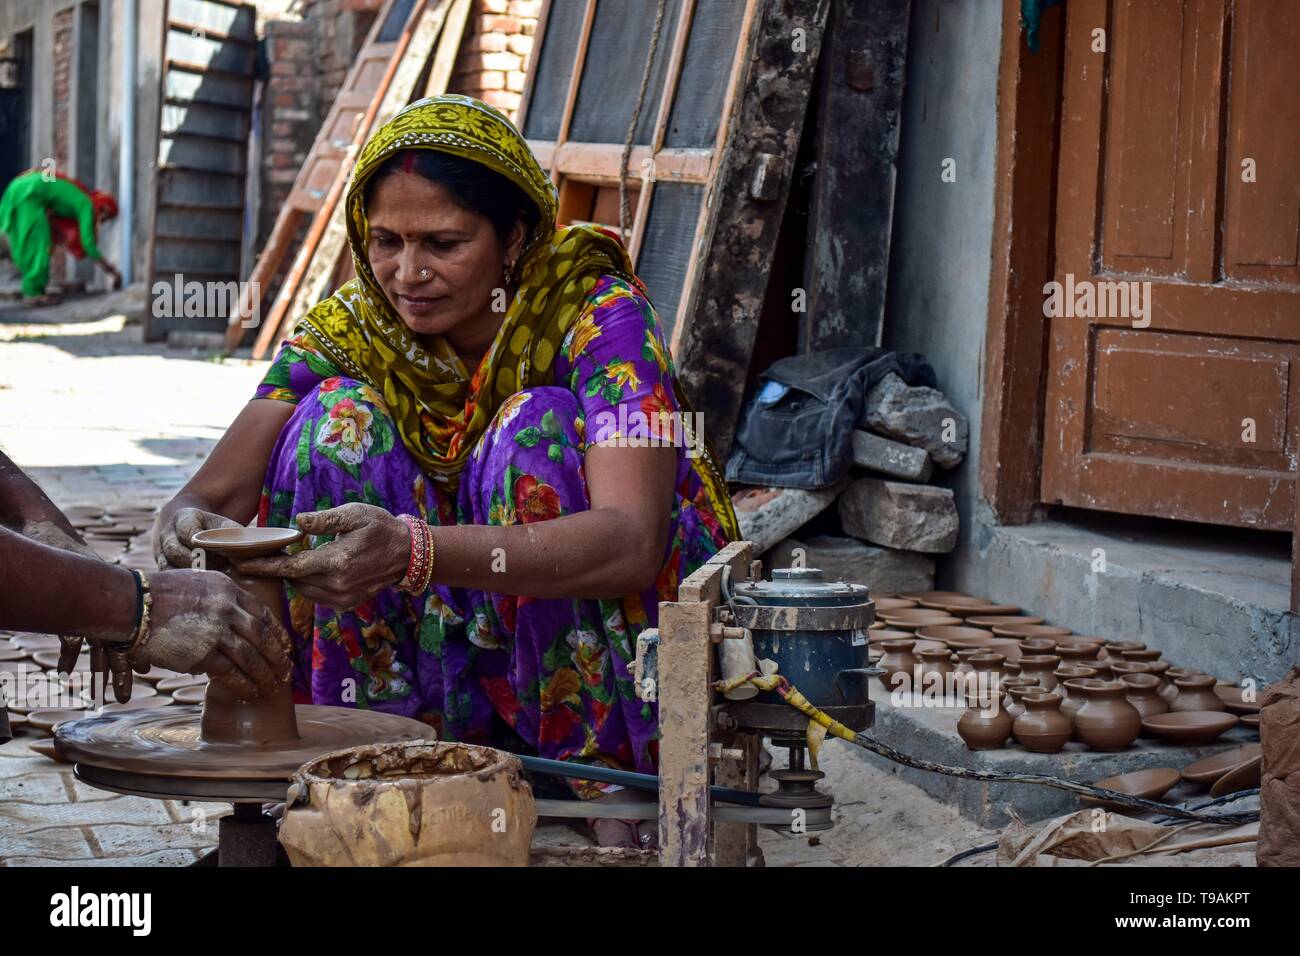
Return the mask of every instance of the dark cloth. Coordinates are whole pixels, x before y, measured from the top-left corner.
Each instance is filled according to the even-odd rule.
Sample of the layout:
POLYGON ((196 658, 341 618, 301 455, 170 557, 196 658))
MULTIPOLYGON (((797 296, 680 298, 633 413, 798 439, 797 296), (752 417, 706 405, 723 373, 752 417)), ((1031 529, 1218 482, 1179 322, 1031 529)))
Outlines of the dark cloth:
POLYGON ((12 738, 12 735, 8 716, 7 705, 0 702, 0 744, 8 743, 12 738))
POLYGON ((846 347, 788 357, 775 362, 760 377, 756 392, 744 411, 726 469, 727 481, 758 486, 815 489, 831 486, 848 473, 852 463, 852 431, 864 422, 866 394, 890 372, 897 374, 910 385, 937 387, 934 371, 925 358, 917 353, 895 352, 879 348, 846 347))

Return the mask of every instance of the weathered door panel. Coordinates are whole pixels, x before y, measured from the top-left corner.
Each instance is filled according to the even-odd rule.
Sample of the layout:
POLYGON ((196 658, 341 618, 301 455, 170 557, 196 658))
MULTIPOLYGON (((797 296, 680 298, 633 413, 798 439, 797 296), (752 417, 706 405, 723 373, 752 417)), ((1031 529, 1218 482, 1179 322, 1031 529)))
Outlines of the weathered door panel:
POLYGON ((1043 497, 1049 503, 1288 531, 1293 525, 1296 463, 1295 425, 1300 409, 1300 165, 1300 108, 1294 69, 1300 50, 1300 5, 1259 0, 1073 0, 1068 6, 1056 232, 1056 276, 1067 313, 1051 315, 1043 497), (1149 295, 1124 304, 1121 283, 1149 283, 1149 295))

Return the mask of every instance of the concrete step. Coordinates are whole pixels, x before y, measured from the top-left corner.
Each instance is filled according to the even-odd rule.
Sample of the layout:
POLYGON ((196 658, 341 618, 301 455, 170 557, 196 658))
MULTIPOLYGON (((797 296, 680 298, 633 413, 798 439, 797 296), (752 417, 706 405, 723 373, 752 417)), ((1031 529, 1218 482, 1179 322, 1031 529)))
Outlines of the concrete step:
POLYGON ((1236 683, 1249 678, 1263 685, 1282 678, 1300 659, 1300 620, 1289 612, 1290 561, 1285 537, 1182 525, 1167 527, 1130 525, 1118 518, 1087 522, 1055 519, 1018 527, 997 526, 988 513, 976 513, 963 529, 959 550, 939 573, 939 580, 966 592, 1017 605, 1079 634, 1142 641, 1176 664, 1201 670, 1236 683))

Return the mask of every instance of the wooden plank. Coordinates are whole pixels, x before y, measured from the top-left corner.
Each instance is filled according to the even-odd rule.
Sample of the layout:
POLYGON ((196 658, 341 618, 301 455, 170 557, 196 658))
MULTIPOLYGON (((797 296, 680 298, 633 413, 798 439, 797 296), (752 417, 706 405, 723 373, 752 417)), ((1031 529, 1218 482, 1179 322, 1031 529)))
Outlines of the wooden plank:
MULTIPOLYGON (((557 148, 567 141, 572 123, 574 111, 596 12, 596 0, 587 0, 573 66, 561 116, 560 126, 556 139, 557 148)), ((558 186, 560 174, 557 170, 551 169, 552 179, 558 186)))
POLYGON ((463 37, 471 7, 471 0, 456 0, 447 14, 442 33, 439 39, 424 94, 427 97, 446 93, 463 37))
POLYGON ((849 346, 876 346, 881 344, 893 214, 895 177, 911 0, 840 0, 834 5, 822 53, 815 107, 815 172, 811 185, 803 286, 807 293, 805 310, 799 314, 799 349, 800 353, 849 346))
POLYGON ((682 383, 697 409, 706 416, 709 438, 722 458, 729 452, 743 396, 769 272, 782 219, 829 8, 829 0, 763 0, 757 38, 747 46, 754 54, 731 120, 730 130, 697 254, 701 263, 698 284, 692 289, 688 277, 687 298, 672 339, 682 383), (760 198, 750 189, 757 163, 778 162, 783 170, 774 188, 760 198), (803 47, 796 51, 792 45, 796 37, 803 47))
MULTIPOLYGON (((1052 186, 1056 173, 1056 131, 1061 93, 1062 47, 1066 33, 1060 8, 1042 11, 1040 52, 1029 54, 1019 30, 1002 30, 1002 58, 998 84, 998 143, 993 205, 993 264, 989 287, 988 330, 984 338, 984 403, 980 442, 980 488, 1001 523, 1022 524, 1030 520, 1037 504, 1039 466, 1043 456, 1043 355, 1048 329, 1043 316, 1043 284, 1051 280, 1054 267, 1051 245, 1042 238, 1051 235, 1056 212, 1052 186)), ((1020 16, 1019 0, 1003 0, 1003 18, 1020 16)))
POLYGON ((334 183, 315 218, 290 272, 282 285, 267 321, 260 331, 252 352, 253 358, 260 358, 287 333, 293 322, 328 294, 326 285, 346 244, 345 210, 343 199, 355 159, 366 139, 409 101, 440 32, 451 0, 438 0, 433 4, 417 3, 396 46, 385 77, 380 86, 382 94, 372 102, 355 131, 352 150, 336 172, 334 183))
POLYGON ((278 214, 271 232, 248 279, 249 297, 258 296, 257 302, 249 301, 230 319, 225 338, 225 349, 232 350, 239 345, 249 320, 262 311, 261 290, 269 290, 280 269, 305 215, 316 213, 335 179, 335 174, 354 141, 357 127, 391 64, 395 44, 379 39, 394 7, 395 0, 385 0, 332 105, 295 180, 288 199, 278 214))
POLYGON ((659 774, 660 779, 659 840, 661 866, 706 867, 710 860, 711 816, 709 795, 710 773, 708 754, 711 692, 710 673, 713 646, 708 635, 712 608, 707 602, 661 602, 659 606, 658 706, 660 715, 659 774))

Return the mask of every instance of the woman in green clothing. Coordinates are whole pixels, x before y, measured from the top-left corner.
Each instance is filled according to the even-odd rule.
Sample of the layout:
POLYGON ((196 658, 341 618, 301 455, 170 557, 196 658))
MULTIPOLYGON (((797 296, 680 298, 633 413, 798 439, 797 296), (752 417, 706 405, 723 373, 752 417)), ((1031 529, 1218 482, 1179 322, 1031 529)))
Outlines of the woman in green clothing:
POLYGON ((38 305, 51 304, 56 298, 45 294, 52 251, 57 242, 62 242, 77 258, 87 256, 112 276, 114 289, 121 285, 121 276, 117 269, 103 258, 96 243, 95 228, 98 223, 116 217, 118 210, 117 203, 109 193, 88 189, 77 181, 38 170, 31 170, 16 177, 6 188, 0 201, 0 229, 8 238, 12 258, 22 275, 22 292, 26 300, 38 305))

